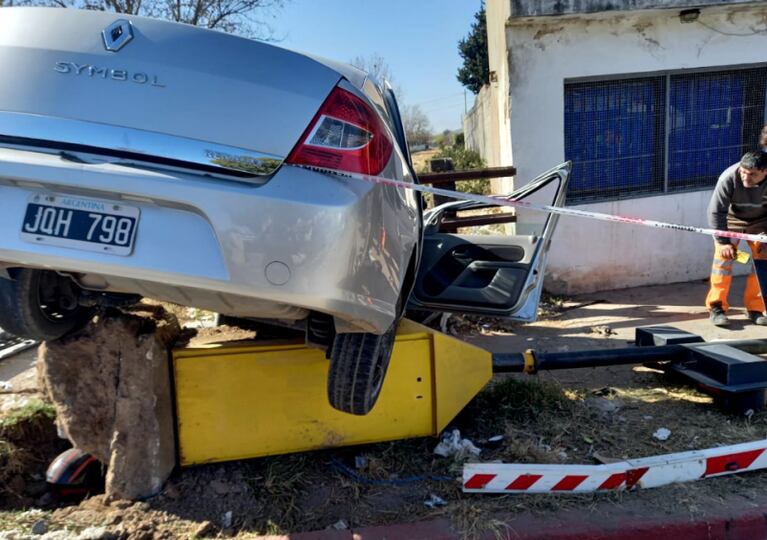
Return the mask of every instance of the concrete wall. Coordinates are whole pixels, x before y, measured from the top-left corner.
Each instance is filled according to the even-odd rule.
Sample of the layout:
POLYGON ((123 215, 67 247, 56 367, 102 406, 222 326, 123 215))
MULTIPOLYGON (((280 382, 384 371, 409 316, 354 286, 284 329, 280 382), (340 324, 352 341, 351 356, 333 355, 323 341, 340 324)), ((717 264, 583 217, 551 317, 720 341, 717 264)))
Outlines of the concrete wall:
POLYGON ((497 166, 509 166, 513 165, 510 118, 511 106, 509 70, 508 35, 505 24, 511 14, 511 6, 508 1, 498 2, 487 2, 486 9, 488 40, 488 53, 489 65, 493 89, 492 95, 496 103, 492 110, 496 117, 491 121, 498 134, 495 139, 497 146, 497 166))
MULTIPOLYGON (((740 7, 703 9, 700 20, 718 32, 697 23, 681 23, 676 13, 669 11, 637 11, 562 18, 551 17, 524 21, 488 19, 489 26, 506 28, 511 141, 510 151, 503 146, 508 135, 501 122, 500 140, 502 161, 511 156, 518 172, 515 182, 521 185, 539 173, 564 160, 564 83, 567 79, 657 72, 665 70, 758 64, 766 61, 764 28, 767 23, 767 12, 762 8, 740 7), (754 34, 735 37, 723 33, 754 34)), ((688 233, 678 233, 564 217, 555 236, 547 272, 549 287, 554 291, 572 293, 659 283, 678 282, 707 277, 713 244, 709 238, 688 233)), ((651 218, 663 221, 700 225, 705 224, 705 209, 711 191, 647 197, 615 202, 579 205, 581 209, 651 218)), ((488 11, 495 4, 509 5, 510 0, 489 0, 488 11)))
POLYGON ((512 11, 511 17, 551 16, 586 13, 594 13, 602 11, 625 11, 645 9, 685 9, 708 6, 763 3, 763 0, 511 0, 512 11))
POLYGON ((485 85, 480 91, 471 110, 465 115, 463 127, 466 148, 479 152, 487 166, 500 166, 500 150, 498 142, 499 125, 498 96, 497 85, 485 85))

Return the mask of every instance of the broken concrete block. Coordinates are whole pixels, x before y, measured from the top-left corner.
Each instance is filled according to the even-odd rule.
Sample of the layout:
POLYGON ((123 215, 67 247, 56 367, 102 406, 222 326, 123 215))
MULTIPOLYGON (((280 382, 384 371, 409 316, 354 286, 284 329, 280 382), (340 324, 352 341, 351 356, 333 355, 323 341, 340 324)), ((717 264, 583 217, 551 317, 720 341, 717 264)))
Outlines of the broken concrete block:
POLYGON ((94 318, 83 330, 54 342, 42 344, 39 351, 38 368, 47 393, 54 403, 61 429, 74 446, 93 455, 108 467, 106 482, 107 498, 132 499, 147 497, 158 493, 175 465, 175 444, 169 357, 169 349, 181 334, 180 326, 172 315, 160 311, 149 318, 113 311, 94 318))

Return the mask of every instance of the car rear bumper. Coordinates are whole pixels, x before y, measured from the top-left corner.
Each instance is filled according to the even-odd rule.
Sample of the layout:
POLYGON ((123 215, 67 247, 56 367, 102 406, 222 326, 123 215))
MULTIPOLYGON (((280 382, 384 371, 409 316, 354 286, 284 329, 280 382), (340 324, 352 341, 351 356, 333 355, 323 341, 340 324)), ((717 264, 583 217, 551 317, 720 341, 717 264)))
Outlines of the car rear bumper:
POLYGON ((0 149, 0 265, 48 268, 73 274, 85 287, 136 293, 235 315, 268 318, 299 319, 312 310, 334 315, 339 331, 365 330, 381 333, 392 323, 405 272, 418 237, 418 211, 412 193, 284 165, 269 181, 259 186, 167 171, 138 169, 111 164, 85 165, 34 152, 0 149), (27 203, 36 194, 62 194, 103 200, 140 208, 140 217, 132 255, 122 256, 31 243, 20 238, 20 229, 27 203))

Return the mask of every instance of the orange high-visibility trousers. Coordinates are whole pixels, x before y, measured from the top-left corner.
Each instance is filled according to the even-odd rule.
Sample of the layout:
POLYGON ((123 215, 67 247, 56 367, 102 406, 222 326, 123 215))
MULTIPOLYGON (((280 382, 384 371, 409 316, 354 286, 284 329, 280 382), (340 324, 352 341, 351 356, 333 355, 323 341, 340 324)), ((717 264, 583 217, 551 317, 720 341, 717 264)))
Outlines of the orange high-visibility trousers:
MULTIPOLYGON (((731 283, 734 260, 722 260, 720 253, 722 245, 715 241, 715 250, 710 279, 710 289, 706 299, 706 307, 710 309, 713 304, 719 303, 726 312, 729 308, 728 296, 731 283)), ((765 312, 765 306, 761 291, 752 265, 751 272, 747 278, 744 294, 744 305, 747 311, 765 312)), ((763 246, 761 251, 758 250, 760 243, 754 242, 748 242, 754 259, 767 259, 767 246, 763 246)), ((736 247, 738 243, 732 242, 736 247)))

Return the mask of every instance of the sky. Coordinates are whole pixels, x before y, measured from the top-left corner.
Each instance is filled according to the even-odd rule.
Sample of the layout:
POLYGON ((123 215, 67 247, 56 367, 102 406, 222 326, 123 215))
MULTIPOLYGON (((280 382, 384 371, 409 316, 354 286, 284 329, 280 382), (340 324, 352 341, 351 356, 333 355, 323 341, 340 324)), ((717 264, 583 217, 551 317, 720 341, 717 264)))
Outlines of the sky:
MULTIPOLYGON (((357 56, 368 57, 377 53, 388 63, 394 80, 393 86, 402 92, 397 98, 401 105, 418 105, 429 118, 435 133, 461 128, 464 111, 464 87, 456 80, 456 73, 462 63, 457 46, 459 40, 467 35, 470 29, 474 13, 480 9, 481 0, 320 0, 285 0, 285 6, 275 13, 275 17, 266 19, 274 30, 274 37, 280 40, 277 45, 326 57, 340 61, 349 62, 357 56)), ((474 94, 466 90, 466 107, 471 108, 474 94)))

